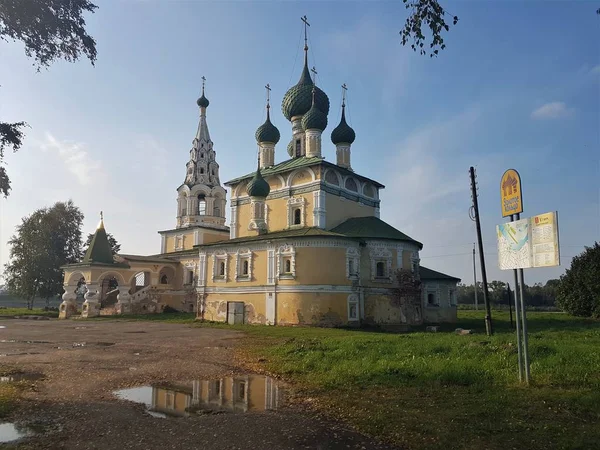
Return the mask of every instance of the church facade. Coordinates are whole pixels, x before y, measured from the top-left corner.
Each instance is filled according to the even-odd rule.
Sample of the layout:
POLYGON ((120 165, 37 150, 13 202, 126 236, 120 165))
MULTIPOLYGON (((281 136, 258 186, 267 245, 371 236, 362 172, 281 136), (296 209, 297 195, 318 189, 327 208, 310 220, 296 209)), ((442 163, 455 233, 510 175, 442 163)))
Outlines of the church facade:
POLYGON ((335 150, 335 163, 325 159, 324 131, 328 124, 329 98, 316 84, 308 68, 308 47, 305 40, 303 69, 298 83, 289 89, 282 100, 282 112, 292 127, 285 160, 277 164, 281 135, 270 119, 270 101, 267 94, 266 120, 256 131, 258 154, 256 169, 221 185, 217 160, 207 123, 208 100, 203 90, 197 102, 200 112, 199 124, 192 146, 183 184, 178 188, 175 228, 159 232, 161 239, 160 253, 152 256, 112 255, 102 220, 82 263, 65 266, 65 292, 60 310, 60 318, 70 317, 78 311, 77 298, 83 295, 82 316, 88 317, 100 314, 158 312, 167 308, 196 312, 198 319, 223 322, 280 325, 342 326, 366 324, 381 325, 399 325, 456 321, 456 285, 459 279, 420 266, 419 254, 423 245, 380 219, 382 183, 358 173, 351 165, 351 149, 357 135, 346 121, 345 98, 342 103, 341 119, 329 136, 335 150), (419 286, 418 294, 405 292, 399 284, 399 273, 419 286), (227 191, 228 187, 230 220, 226 226, 227 191))

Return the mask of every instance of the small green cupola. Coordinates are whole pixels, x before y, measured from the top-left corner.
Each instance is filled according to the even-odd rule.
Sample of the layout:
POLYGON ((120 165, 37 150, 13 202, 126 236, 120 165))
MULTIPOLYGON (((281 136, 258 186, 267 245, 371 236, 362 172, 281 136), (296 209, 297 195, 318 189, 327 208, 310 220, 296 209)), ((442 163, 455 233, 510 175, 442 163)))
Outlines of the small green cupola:
POLYGON ((107 234, 104 226, 102 212, 100 222, 94 234, 89 247, 86 252, 82 262, 88 264, 93 263, 110 264, 114 264, 113 252, 108 240, 107 234))
POLYGON ((280 139, 280 133, 278 129, 273 125, 270 119, 270 106, 268 101, 267 103, 267 116, 265 122, 260 126, 258 128, 255 134, 256 141, 260 144, 263 143, 268 143, 277 144, 280 139))
POLYGON ((202 89, 202 93, 201 97, 197 100, 197 105, 201 108, 206 108, 208 107, 210 102, 209 101, 205 96, 205 82, 206 80, 204 76, 202 78, 203 82, 202 89))
POLYGON ((247 192, 250 197, 266 198, 270 192, 270 186, 262 176, 261 172, 260 165, 259 165, 255 174, 247 186, 247 192))
POLYGON ((342 110, 341 119, 339 125, 332 131, 331 136, 331 140, 334 145, 345 143, 348 144, 352 144, 356 138, 355 131, 347 124, 345 116, 345 103, 342 103, 342 110))
POLYGON ((313 87, 313 99, 311 107, 302 118, 302 126, 304 130, 311 130, 311 129, 323 131, 327 126, 327 114, 320 110, 316 102, 316 87, 313 87))

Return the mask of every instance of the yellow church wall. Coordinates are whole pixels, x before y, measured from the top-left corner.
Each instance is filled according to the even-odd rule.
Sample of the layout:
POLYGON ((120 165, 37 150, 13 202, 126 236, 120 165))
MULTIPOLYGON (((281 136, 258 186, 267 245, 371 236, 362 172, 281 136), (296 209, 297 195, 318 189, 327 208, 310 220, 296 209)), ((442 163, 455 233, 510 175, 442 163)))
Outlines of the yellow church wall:
POLYGON ((209 231, 201 230, 200 241, 201 244, 207 244, 225 240, 229 238, 229 232, 213 232, 209 231))
MULTIPOLYGON (((284 198, 267 199, 266 204, 268 209, 267 216, 267 227, 269 232, 281 231, 289 229, 288 214, 288 201, 290 197, 282 197, 284 198)), ((236 237, 257 236, 257 230, 249 230, 248 227, 252 218, 252 203, 248 203, 237 206, 236 237)), ((314 209, 313 194, 311 192, 303 194, 293 195, 294 198, 305 198, 304 213, 304 226, 314 226, 313 209, 314 209)))
POLYGON ((348 293, 314 293, 278 292, 276 300, 276 325, 298 325, 337 326, 347 324, 348 320, 347 301, 348 297, 348 293))
POLYGON ((346 251, 345 247, 335 248, 309 247, 295 247, 295 262, 296 274, 295 279, 280 279, 277 284, 284 285, 347 285, 351 284, 350 280, 346 277, 346 251))
POLYGON ((327 192, 326 196, 325 207, 327 212, 326 225, 327 229, 331 229, 349 219, 357 217, 362 217, 375 216, 376 212, 376 208, 371 206, 361 205, 359 203, 352 200, 344 199, 336 195, 327 192))
POLYGON ((218 293, 209 293, 205 299, 205 308, 204 319, 211 321, 219 321, 223 322, 227 321, 227 302, 244 302, 244 323, 257 324, 266 324, 266 306, 265 293, 228 293, 224 294, 218 293))
MULTIPOLYGON (((225 286, 230 287, 235 286, 240 287, 262 285, 266 284, 267 272, 267 253, 265 249, 262 251, 252 251, 252 264, 251 269, 252 275, 252 279, 240 279, 243 281, 236 281, 235 277, 237 260, 236 254, 227 254, 227 273, 226 282, 218 279, 213 280, 214 264, 219 264, 220 260, 213 261, 212 255, 207 255, 207 274, 206 285, 210 287, 221 287, 225 286)), ((239 249, 244 249, 241 245, 239 249)))

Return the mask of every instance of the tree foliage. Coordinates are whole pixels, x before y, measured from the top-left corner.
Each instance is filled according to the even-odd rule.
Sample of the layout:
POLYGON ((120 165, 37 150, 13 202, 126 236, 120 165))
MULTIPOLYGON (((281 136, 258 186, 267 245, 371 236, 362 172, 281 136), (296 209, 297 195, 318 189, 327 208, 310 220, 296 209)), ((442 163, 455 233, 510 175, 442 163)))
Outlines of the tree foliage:
MULTIPOLYGON (((120 250, 121 246, 111 233, 107 233, 107 238, 113 253, 114 254, 118 254, 120 250)), ((86 241, 83 246, 83 250, 82 253, 85 254, 90 245, 93 238, 94 234, 88 234, 86 241)))
POLYGON ((459 20, 457 16, 450 16, 447 12, 440 4, 438 0, 403 0, 406 8, 411 11, 405 22, 404 28, 400 31, 402 45, 410 44, 413 51, 418 52, 422 55, 437 56, 446 46, 442 34, 450 30, 450 20, 452 25, 456 25, 459 20), (428 44, 426 34, 428 28, 431 35, 431 40, 428 44))
MULTIPOLYGON (((34 64, 38 70, 49 65, 56 60, 63 59, 70 62, 76 62, 83 54, 94 64, 97 54, 95 41, 85 30, 86 23, 83 15, 86 11, 93 13, 97 7, 88 0, 0 0, 0 40, 23 42, 26 56, 34 59, 34 64)), ((4 166, 4 149, 9 148, 16 152, 21 146, 24 136, 23 129, 28 125, 24 122, 5 123, 0 121, 0 193, 7 197, 10 190, 10 180, 4 166)))
POLYGON ((592 247, 586 247, 585 251, 573 259, 570 267, 560 279, 557 290, 557 303, 560 308, 569 313, 576 316, 593 317, 600 318, 600 244, 596 241, 592 247))
POLYGON ((51 207, 37 210, 32 214, 22 219, 22 223, 17 226, 16 233, 8 242, 10 246, 10 260, 5 266, 5 277, 7 286, 10 293, 26 300, 28 309, 33 307, 33 300, 37 297, 48 299, 61 294, 63 283, 63 271, 60 267, 64 265, 76 262, 81 259, 81 228, 83 220, 83 215, 70 199, 66 202, 58 202, 51 207))
MULTIPOLYGON (((524 289, 525 305, 532 307, 551 307, 555 306, 556 291, 559 281, 555 279, 551 279, 544 284, 540 283, 536 283, 532 285, 525 285, 524 289)), ((507 283, 495 280, 488 283, 489 293, 489 299, 492 305, 508 305, 509 300, 507 290, 507 283)), ((457 303, 474 305, 474 289, 473 285, 458 284, 457 293, 457 303)), ((477 282, 478 300, 479 305, 483 307, 483 291, 482 282, 477 282)), ((510 288, 514 296, 514 286, 511 284, 510 288)), ((512 305, 514 305, 514 297, 511 296, 512 305)))

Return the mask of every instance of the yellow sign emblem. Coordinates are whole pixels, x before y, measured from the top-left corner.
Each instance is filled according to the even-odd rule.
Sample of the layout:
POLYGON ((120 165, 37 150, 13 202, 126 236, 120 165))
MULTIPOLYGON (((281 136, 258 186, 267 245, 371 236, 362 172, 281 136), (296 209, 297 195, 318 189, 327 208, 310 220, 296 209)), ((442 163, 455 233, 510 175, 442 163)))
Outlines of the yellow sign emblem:
POLYGON ((521 185, 520 177, 517 171, 513 169, 509 169, 502 175, 500 188, 501 192, 501 201, 502 217, 504 217, 523 212, 523 207, 521 185))

